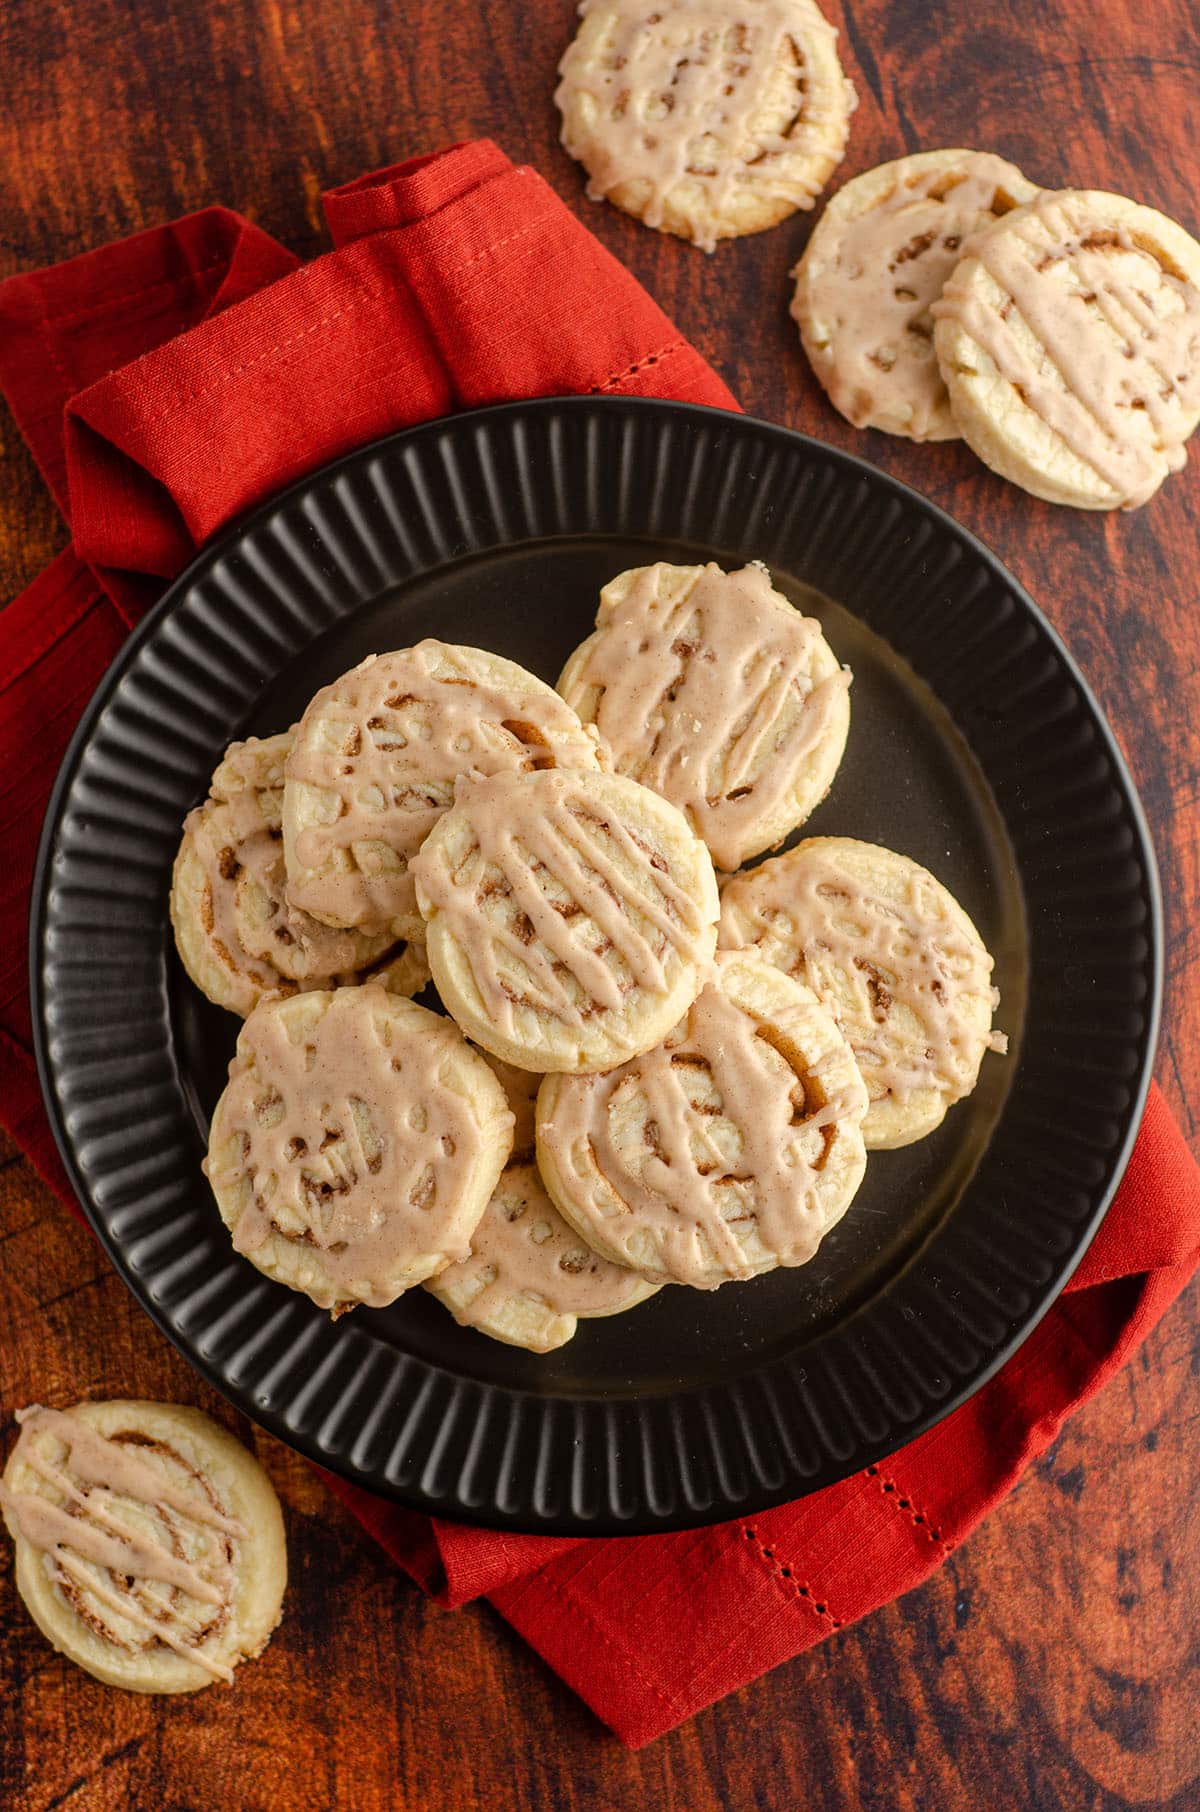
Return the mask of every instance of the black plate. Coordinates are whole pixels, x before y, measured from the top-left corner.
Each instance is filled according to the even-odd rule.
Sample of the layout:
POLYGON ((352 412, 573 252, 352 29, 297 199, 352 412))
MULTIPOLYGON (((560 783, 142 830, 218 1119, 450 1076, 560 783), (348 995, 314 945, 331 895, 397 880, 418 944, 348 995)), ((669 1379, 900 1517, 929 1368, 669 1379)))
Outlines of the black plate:
POLYGON ((43 1085, 63 1157, 98 1235, 146 1310, 205 1376, 259 1422, 321 1463, 377 1491, 441 1514, 542 1532, 632 1532, 699 1524, 762 1508, 844 1477, 929 1426, 983 1382, 1046 1309, 1084 1251, 1122 1172, 1147 1088, 1158 1014, 1161 936, 1154 859, 1137 799, 1108 728, 1055 633, 993 555, 926 500, 852 458, 780 428, 700 408, 643 400, 563 399, 504 406, 421 427, 350 456, 265 507, 200 557, 119 653, 69 749, 47 818, 34 897, 31 982, 43 1085), (165 895, 181 822, 231 738, 286 728, 314 690, 369 652, 436 635, 501 651, 551 680, 592 623, 598 587, 621 568, 654 559, 732 563, 762 557, 785 593, 815 613, 855 676, 849 749, 831 795, 805 828, 881 841, 925 862, 958 894, 995 954, 1009 1058, 987 1057, 978 1090, 920 1145, 873 1155, 858 1199, 810 1266, 706 1294, 671 1287, 627 1316, 586 1324, 563 1351, 538 1359, 460 1329, 424 1291, 337 1324, 233 1254, 199 1169, 209 1121, 238 1026, 188 985, 170 947, 165 895))

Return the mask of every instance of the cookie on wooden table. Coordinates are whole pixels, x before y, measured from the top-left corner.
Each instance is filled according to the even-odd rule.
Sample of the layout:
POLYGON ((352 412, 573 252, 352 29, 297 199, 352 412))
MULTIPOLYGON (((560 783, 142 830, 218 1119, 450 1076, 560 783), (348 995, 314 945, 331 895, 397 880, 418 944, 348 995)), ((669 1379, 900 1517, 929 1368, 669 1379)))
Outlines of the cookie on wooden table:
POLYGON ((616 768, 676 804, 708 847, 718 868, 728 870, 776 844, 807 818, 829 789, 845 746, 849 722, 849 672, 841 667, 815 619, 804 616, 773 588, 766 568, 754 564, 727 574, 716 565, 680 566, 660 563, 619 573, 601 592, 596 631, 571 655, 557 685, 585 722, 596 725, 616 768))
POLYGON ((1047 501, 1094 509, 1134 508, 1145 502, 1186 459, 1185 444, 1200 420, 1200 244, 1166 216, 1118 195, 1093 190, 1045 191, 973 238, 934 307, 936 352, 958 428, 975 453, 994 470, 1047 501))
POLYGON ((337 1315, 358 1303, 383 1306, 469 1251, 471 1238, 511 1150, 513 1118, 498 1080, 449 1020, 373 984, 262 1002, 243 1024, 228 1083, 214 1111, 205 1168, 235 1247, 266 1273, 337 1315))
POLYGON ((718 899, 711 858, 676 807, 629 779, 606 773, 559 769, 533 773, 507 773, 459 782, 454 807, 441 818, 412 865, 430 963, 443 1004, 473 1040, 506 1062, 528 1071, 604 1070, 665 1037, 698 992, 714 951, 718 899))
POLYGON ((1015 166, 992 154, 960 148, 922 152, 883 164, 851 179, 828 201, 796 269, 792 312, 812 368, 835 407, 853 424, 925 441, 952 439, 959 434, 934 350, 934 321, 929 311, 961 256, 962 243, 973 232, 1038 194, 1015 166))
POLYGON ((462 774, 599 766, 595 741, 555 691, 512 661, 482 650, 427 640, 412 648, 373 656, 317 693, 302 716, 285 768, 283 827, 289 903, 332 925, 419 939, 421 926, 408 867, 423 841, 452 800, 455 780, 462 774))
POLYGON ((832 1016, 812 993, 750 952, 719 956, 711 980, 663 1044, 601 1076, 549 1076, 538 1095, 538 1160, 546 1186, 563 1215, 597 1251, 658 1283, 677 1282, 704 1289, 811 1259, 824 1235, 846 1211, 864 1175, 866 1160, 861 1127, 868 1100, 848 1045, 832 1016))
POLYGON ((738 0, 721 6, 709 0, 584 0, 578 33, 562 60, 555 98, 562 115, 562 143, 589 173, 588 195, 607 200, 652 227, 674 233, 711 252, 719 240, 761 231, 812 204, 843 155, 856 96, 838 61, 835 31, 812 0, 738 0))
POLYGON ((188 1692, 231 1679, 238 1664, 261 1653, 279 1620, 287 1573, 283 1525, 276 1493, 258 1462, 227 1432, 195 1408, 141 1401, 83 1402, 64 1412, 35 1406, 17 1413, 21 1431, 0 1483, 0 1506, 16 1549, 16 1586, 35 1622, 55 1648, 104 1683, 146 1693, 188 1692))
POLYGON ((723 893, 720 939, 724 949, 750 949, 813 990, 837 1017, 857 1061, 871 1101, 862 1129, 868 1150, 907 1145, 934 1130, 951 1105, 973 1090, 985 1051, 1007 1049, 1004 1036, 991 1030, 998 996, 991 983, 993 961, 972 921, 946 888, 916 862, 887 848, 847 838, 814 838, 732 879, 723 893))

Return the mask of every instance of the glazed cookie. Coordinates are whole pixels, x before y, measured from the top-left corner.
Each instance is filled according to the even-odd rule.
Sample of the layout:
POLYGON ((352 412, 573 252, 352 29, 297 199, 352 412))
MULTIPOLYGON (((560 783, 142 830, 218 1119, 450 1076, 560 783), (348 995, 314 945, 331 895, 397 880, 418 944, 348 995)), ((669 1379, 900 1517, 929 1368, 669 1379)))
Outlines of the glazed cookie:
POLYGON ((806 819, 828 790, 844 750, 849 722, 849 671, 841 668, 815 620, 804 616, 771 586, 769 575, 760 564, 727 574, 715 565, 682 567, 662 563, 623 572, 602 589, 596 632, 570 656, 558 688, 584 721, 595 724, 619 771, 651 788, 680 808, 721 869, 736 870, 747 858, 775 845, 806 819))
POLYGON ((538 1159, 546 1187, 564 1216, 596 1250, 659 1283, 673 1281, 704 1289, 810 1260, 824 1234, 843 1215, 861 1182, 866 1163, 861 1124, 868 1100, 845 1038, 814 994, 749 952, 719 957, 711 979, 682 1021, 659 1047, 602 1076, 548 1077, 539 1093, 537 1111, 538 1159))
POLYGON ((453 810, 444 815, 412 864, 418 901, 425 919, 429 959, 443 1004, 472 1039, 521 1070, 604 1070, 661 1040, 696 996, 713 955, 718 901, 711 859, 676 808, 631 780, 607 773, 561 770, 460 781, 453 810))
POLYGON ((1038 193, 1015 166, 992 154, 953 148, 920 153, 883 164, 848 181, 828 202, 794 273, 796 284, 791 310, 812 367, 834 406, 857 428, 871 427, 919 441, 945 440, 959 434, 934 352, 931 307, 958 261, 964 238, 1038 193))
POLYGON ((63 1412, 36 1406, 16 1413, 22 1430, 0 1482, 0 1507, 15 1545, 17 1590, 36 1623, 55 1649, 106 1684, 146 1693, 187 1692, 232 1679, 238 1663, 262 1652, 279 1620, 287 1572, 282 1517, 273 1488, 258 1462, 226 1431, 193 1407, 139 1401, 85 1402, 63 1412))
POLYGON ((815 991, 838 1018, 860 1068, 871 1102, 862 1130, 868 1150, 906 1146, 935 1129, 949 1106, 973 1090, 985 1050, 1006 1050, 1005 1036, 990 1029, 999 997, 990 980, 993 962, 972 922, 943 885, 910 858, 878 846, 846 838, 815 838, 732 879, 723 891, 720 939, 724 949, 750 948, 815 991))
POLYGON ((1185 443, 1200 420, 1200 244, 1164 215, 1119 196, 1096 191, 1066 190, 1044 193, 973 238, 934 308, 936 351, 957 425, 973 451, 993 469, 1045 500, 1095 509, 1133 508, 1147 501, 1170 473, 1185 465, 1185 443))
POLYGON ((726 6, 695 0, 582 0, 582 25, 562 61, 555 99, 563 117, 562 143, 589 173, 588 196, 608 200, 638 219, 713 251, 718 240, 758 232, 811 205, 843 155, 856 94, 838 64, 835 31, 811 0, 736 0, 726 6))
POLYGON ((535 1116, 536 1098, 542 1079, 541 1073, 521 1070, 481 1050, 480 1055, 500 1082, 514 1117, 512 1145, 507 1167, 533 1163, 535 1152, 535 1116))
POLYGON ((191 980, 214 1004, 245 1017, 265 994, 292 994, 302 987, 329 987, 336 981, 353 981, 371 965, 386 963, 389 990, 403 994, 416 993, 428 979, 420 938, 399 941, 388 932, 371 937, 354 930, 335 930, 286 905, 281 816, 284 762, 292 743, 292 732, 231 744, 213 777, 208 799, 188 815, 173 872, 169 908, 179 955, 191 980))
POLYGON ((290 903, 331 925, 419 938, 420 926, 409 869, 412 858, 449 803, 459 774, 599 766, 595 741, 556 692, 514 663, 482 650, 425 640, 414 648, 372 657, 316 694, 299 724, 285 767, 283 826, 290 903))
POLYGON ((545 1191, 535 1161, 535 1102, 542 1077, 481 1053, 505 1091, 514 1119, 512 1154, 471 1241, 471 1255, 426 1281, 425 1286, 460 1322, 505 1343, 544 1354, 561 1346, 574 1337, 578 1319, 618 1314, 656 1292, 654 1285, 593 1253, 560 1216, 545 1191))
POLYGON ((469 1251, 470 1240, 510 1152, 513 1118, 498 1081, 449 1020, 387 992, 380 983, 263 1002, 243 1025, 227 1086, 213 1114, 206 1170, 235 1247, 267 1274, 337 1314, 359 1303, 380 1307, 469 1251))
POLYGON ((444 1270, 424 1285, 464 1326, 471 1326, 501 1342, 544 1354, 560 1347, 575 1335, 578 1318, 608 1317, 633 1307, 655 1293, 657 1285, 595 1253, 562 1218, 546 1193, 536 1163, 507 1167, 472 1238, 470 1257, 444 1270))

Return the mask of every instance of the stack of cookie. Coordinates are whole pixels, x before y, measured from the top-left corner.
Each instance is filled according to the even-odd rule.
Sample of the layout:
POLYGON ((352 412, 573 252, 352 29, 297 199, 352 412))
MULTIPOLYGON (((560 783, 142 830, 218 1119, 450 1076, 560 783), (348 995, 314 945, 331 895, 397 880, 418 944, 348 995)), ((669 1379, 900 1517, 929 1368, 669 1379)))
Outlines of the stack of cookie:
POLYGON ((1090 509, 1132 508, 1144 503, 1185 460, 1184 444, 1200 421, 1200 245, 1166 216, 1119 196, 1093 190, 1039 190, 1013 166, 990 154, 958 149, 910 155, 847 182, 827 206, 796 269, 792 310, 812 366, 835 406, 852 423, 927 441, 961 436, 989 467, 1045 500, 1090 509))
POLYGON ((721 903, 714 863, 730 872, 788 837, 830 789, 848 736, 850 680, 818 626, 775 591, 765 570, 656 565, 620 574, 602 591, 596 631, 570 658, 556 691, 497 655, 433 641, 370 659, 317 694, 290 734, 232 747, 184 831, 170 907, 183 964, 211 999, 247 1017, 212 1126, 206 1170, 237 1250, 336 1315, 425 1283, 462 1323, 539 1352, 562 1345, 582 1318, 625 1311, 670 1282, 704 1289, 806 1261, 855 1196, 870 1149, 919 1138, 973 1085, 992 1034, 991 960, 968 918, 929 873, 897 854, 845 839, 817 838, 731 878, 721 903), (409 999, 431 975, 444 1014, 409 999))
MULTIPOLYGON (((1200 421, 1200 243, 1155 209, 1097 190, 1041 190, 1003 158, 972 150, 949 148, 908 156, 855 176, 830 201, 796 270, 792 310, 812 366, 834 405, 850 422, 923 441, 960 437, 995 471, 1045 500, 1092 509, 1135 508, 1185 463, 1184 445, 1200 421)), ((588 169, 588 194, 711 252, 721 240, 758 232, 813 204, 844 155, 856 95, 838 63, 837 33, 810 0, 582 0, 580 29, 562 59, 557 94, 564 147, 588 169)))

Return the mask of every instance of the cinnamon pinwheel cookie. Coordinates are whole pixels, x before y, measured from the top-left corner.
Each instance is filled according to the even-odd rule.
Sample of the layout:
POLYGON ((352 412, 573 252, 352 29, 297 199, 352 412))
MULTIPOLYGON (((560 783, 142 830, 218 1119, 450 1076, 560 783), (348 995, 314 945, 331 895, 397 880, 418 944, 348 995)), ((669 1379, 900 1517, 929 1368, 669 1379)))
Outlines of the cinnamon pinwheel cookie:
POLYGON ((429 980, 420 939, 397 939, 389 930, 370 937, 356 930, 336 930, 287 905, 281 817, 284 763, 292 744, 292 732, 231 744, 213 776, 208 799, 188 815, 173 872, 169 906, 177 947, 188 976, 212 1002, 243 1017, 265 996, 356 980, 363 971, 379 965, 391 992, 413 994, 429 980))
POLYGON ((562 1346, 575 1335, 578 1319, 611 1315, 632 1307, 656 1290, 635 1274, 596 1255, 563 1220, 547 1194, 535 1162, 535 1103, 542 1076, 519 1070, 485 1053, 484 1058, 503 1087, 514 1116, 512 1154, 472 1239, 469 1257, 445 1269, 424 1285, 460 1322, 505 1343, 544 1353, 562 1346))
POLYGON ((837 33, 812 0, 730 0, 718 7, 704 0, 582 0, 579 32, 562 59, 555 99, 563 117, 562 143, 589 173, 588 195, 607 200, 652 227, 672 232, 711 252, 719 240, 760 231, 811 205, 843 155, 856 96, 837 59, 837 33))
POLYGON ((283 829, 290 904, 333 926, 354 926, 366 933, 419 938, 421 930, 410 871, 412 859, 452 799, 459 775, 599 766, 596 740, 557 693, 515 663, 481 650, 427 640, 412 648, 374 656, 317 693, 302 716, 285 768, 283 829))
POLYGON ((596 632, 571 655, 557 685, 584 722, 596 725, 618 772, 638 780, 678 806, 708 847, 718 868, 730 871, 781 840, 807 818, 829 789, 844 750, 849 724, 849 671, 840 666, 816 620, 803 615, 772 587, 767 569, 756 563, 729 574, 716 565, 680 566, 661 563, 620 573, 601 591, 596 632))
POLYGON ((598 1252, 656 1282, 677 1282, 704 1289, 811 1259, 824 1233, 842 1217, 862 1180, 866 1162, 861 1126, 868 1100, 851 1052, 834 1019, 813 994, 751 953, 720 956, 708 984, 663 1044, 601 1076, 549 1076, 538 1093, 537 1156, 548 1191, 563 1215, 598 1252))
POLYGON ((845 838, 815 838, 730 880, 723 893, 720 938, 724 949, 751 949, 814 991, 838 1017, 871 1098, 863 1129, 868 1150, 908 1145, 936 1128, 951 1105, 973 1090, 985 1051, 1008 1049, 1004 1034, 992 1031, 992 1017, 1000 998, 991 983, 993 960, 971 920, 941 882, 910 858, 876 845, 845 838))
POLYGON ((1096 191, 1046 191, 972 238, 934 307, 936 352, 958 428, 974 452, 994 470, 1045 500, 1094 509, 1134 508, 1145 502, 1186 459, 1185 443, 1200 421, 1200 244, 1167 216, 1117 195, 1096 191))
POLYGON ((308 1295, 336 1315, 360 1302, 381 1307, 470 1250, 470 1240, 511 1150, 513 1117, 497 1078, 450 1021, 374 984, 264 1001, 244 1023, 226 1088, 213 1114, 206 1171, 235 1246, 265 1273, 308 1295))
POLYGON ((429 960, 444 1005, 474 1041, 522 1070, 603 1070, 654 1044, 670 1030, 698 992, 715 949, 716 885, 709 853, 674 806, 635 782, 609 773, 560 769, 460 781, 454 807, 442 817, 413 864, 417 898, 425 920, 429 960))
POLYGON ((497 1340, 542 1354, 560 1347, 575 1335, 578 1319, 608 1316, 627 1310, 654 1294, 657 1285, 596 1253, 561 1216, 547 1194, 535 1163, 507 1166, 475 1232, 469 1257, 448 1267, 424 1285, 464 1326, 471 1326, 497 1340))
POLYGON ((829 200, 794 272, 796 286, 791 310, 813 369, 835 407, 858 428, 871 427, 924 442, 954 438, 958 431, 934 350, 934 324, 930 309, 960 258, 965 238, 1038 194, 1015 166, 992 154, 962 148, 921 152, 883 164, 851 179, 829 200))
POLYGON ((0 1482, 0 1507, 15 1545, 17 1590, 33 1618, 53 1647, 104 1683, 146 1693, 187 1692, 232 1679, 238 1663, 261 1653, 279 1620, 287 1570, 282 1518, 275 1492, 257 1460, 211 1419, 192 1407, 137 1401, 81 1403, 64 1412, 35 1406, 16 1413, 22 1430, 0 1482))

